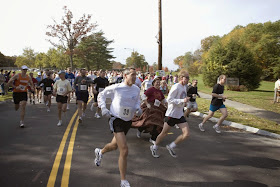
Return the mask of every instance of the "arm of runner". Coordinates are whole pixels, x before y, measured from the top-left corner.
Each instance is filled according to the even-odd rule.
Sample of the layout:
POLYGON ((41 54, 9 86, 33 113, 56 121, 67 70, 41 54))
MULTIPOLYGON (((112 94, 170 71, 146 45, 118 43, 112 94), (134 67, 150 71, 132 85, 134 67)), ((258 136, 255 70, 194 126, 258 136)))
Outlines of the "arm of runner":
POLYGON ((29 79, 29 83, 32 91, 34 91, 34 86, 31 76, 29 79))
POLYGON ((16 88, 16 86, 12 84, 17 78, 18 80, 18 74, 14 75, 8 82, 8 85, 14 87, 12 88, 16 88))
POLYGON ((98 99, 97 97, 98 103, 98 107, 102 109, 101 110, 105 109, 106 107, 106 98, 111 98, 111 100, 114 94, 115 86, 117 85, 111 85, 113 86, 106 87, 103 91, 98 94, 98 99))

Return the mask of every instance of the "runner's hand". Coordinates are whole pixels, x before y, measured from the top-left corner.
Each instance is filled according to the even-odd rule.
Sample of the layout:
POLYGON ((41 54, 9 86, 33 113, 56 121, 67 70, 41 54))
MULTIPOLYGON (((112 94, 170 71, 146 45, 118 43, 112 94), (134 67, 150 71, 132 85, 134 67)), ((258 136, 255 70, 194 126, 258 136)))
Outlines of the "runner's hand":
POLYGON ((147 108, 151 109, 151 106, 148 102, 147 107, 147 108))
POLYGON ((103 108, 102 111, 102 116, 109 117, 111 116, 110 112, 107 108, 103 108))
POLYGON ((141 108, 140 108, 136 110, 135 115, 138 117, 142 115, 142 111, 143 112, 141 108))

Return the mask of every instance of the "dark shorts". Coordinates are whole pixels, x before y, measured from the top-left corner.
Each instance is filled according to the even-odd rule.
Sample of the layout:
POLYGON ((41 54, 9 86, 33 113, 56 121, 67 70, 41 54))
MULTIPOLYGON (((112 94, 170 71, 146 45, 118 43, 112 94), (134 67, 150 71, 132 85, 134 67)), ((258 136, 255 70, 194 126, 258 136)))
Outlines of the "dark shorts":
POLYGON ((114 129, 110 129, 113 130, 114 133, 123 132, 124 132, 125 136, 131 127, 132 121, 125 121, 119 118, 112 117, 109 119, 109 123, 111 127, 111 124, 110 123, 114 123, 112 124, 113 128, 114 129))
POLYGON ((88 92, 79 92, 79 90, 76 94, 77 98, 77 100, 80 100, 84 102, 85 103, 87 103, 88 102, 89 94, 88 92))
POLYGON ((98 103, 97 102, 97 98, 99 93, 95 94, 94 95, 94 102, 98 103))
POLYGON ((164 121, 170 126, 172 126, 172 127, 176 125, 176 124, 185 123, 186 121, 185 117, 183 115, 180 119, 169 117, 165 117, 164 121))
POLYGON ((35 94, 35 91, 33 91, 30 89, 28 89, 28 93, 29 92, 33 94, 35 94))
POLYGON ((46 96, 50 95, 51 93, 52 95, 52 91, 45 91, 44 94, 46 96))
POLYGON ((209 111, 210 109, 213 113, 214 112, 220 109, 221 108, 226 108, 224 104, 220 106, 216 106, 211 104, 210 105, 209 111))
POLYGON ((62 103, 63 104, 67 103, 68 96, 64 96, 58 95, 56 97, 56 102, 58 103, 62 103))
POLYGON ((13 92, 13 96, 14 104, 19 104, 21 100, 22 101, 27 101, 27 92, 13 92))

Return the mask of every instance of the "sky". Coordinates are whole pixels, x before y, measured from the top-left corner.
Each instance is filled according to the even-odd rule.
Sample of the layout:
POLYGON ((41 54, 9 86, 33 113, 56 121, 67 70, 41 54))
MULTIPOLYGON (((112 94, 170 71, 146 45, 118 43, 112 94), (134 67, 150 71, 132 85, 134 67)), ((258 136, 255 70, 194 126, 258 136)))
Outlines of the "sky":
MULTIPOLYGON (((158 46, 156 37, 158 34, 158 0, 49 0, 45 1, 41 0, 10 0, 1 2, 0 21, 1 19, 0 38, 0 52, 6 56, 22 55, 24 48, 28 47, 32 49, 36 52, 46 52, 53 46, 46 40, 50 38, 46 37, 47 25, 52 25, 55 21, 60 22, 64 14, 63 7, 66 6, 73 12, 74 20, 78 20, 83 14, 88 14, 92 15, 91 22, 98 25, 95 30, 96 32, 102 30, 108 40, 115 40, 109 47, 115 48, 113 54, 116 58, 114 60, 125 64, 126 58, 130 56, 132 51, 136 51, 145 56, 146 61, 151 65, 158 60, 158 46)), ((189 51, 193 52, 200 47, 201 40, 209 36, 214 35, 222 36, 230 32, 235 26, 240 25, 245 26, 250 23, 263 23, 269 21, 274 22, 280 19, 279 6, 280 8, 280 0, 162 0, 162 28, 163 46, 162 61, 163 67, 167 67, 172 70, 176 70, 179 67, 172 62, 175 58, 184 54, 189 51)))

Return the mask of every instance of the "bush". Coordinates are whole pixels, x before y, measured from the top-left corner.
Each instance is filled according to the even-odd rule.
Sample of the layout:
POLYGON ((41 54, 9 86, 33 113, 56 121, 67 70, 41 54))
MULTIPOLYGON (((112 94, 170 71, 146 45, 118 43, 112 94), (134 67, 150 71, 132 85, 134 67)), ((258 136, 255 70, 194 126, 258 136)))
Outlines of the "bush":
POLYGON ((226 89, 228 90, 235 91, 247 92, 248 90, 249 89, 245 86, 243 85, 237 86, 239 85, 226 85, 226 89))

